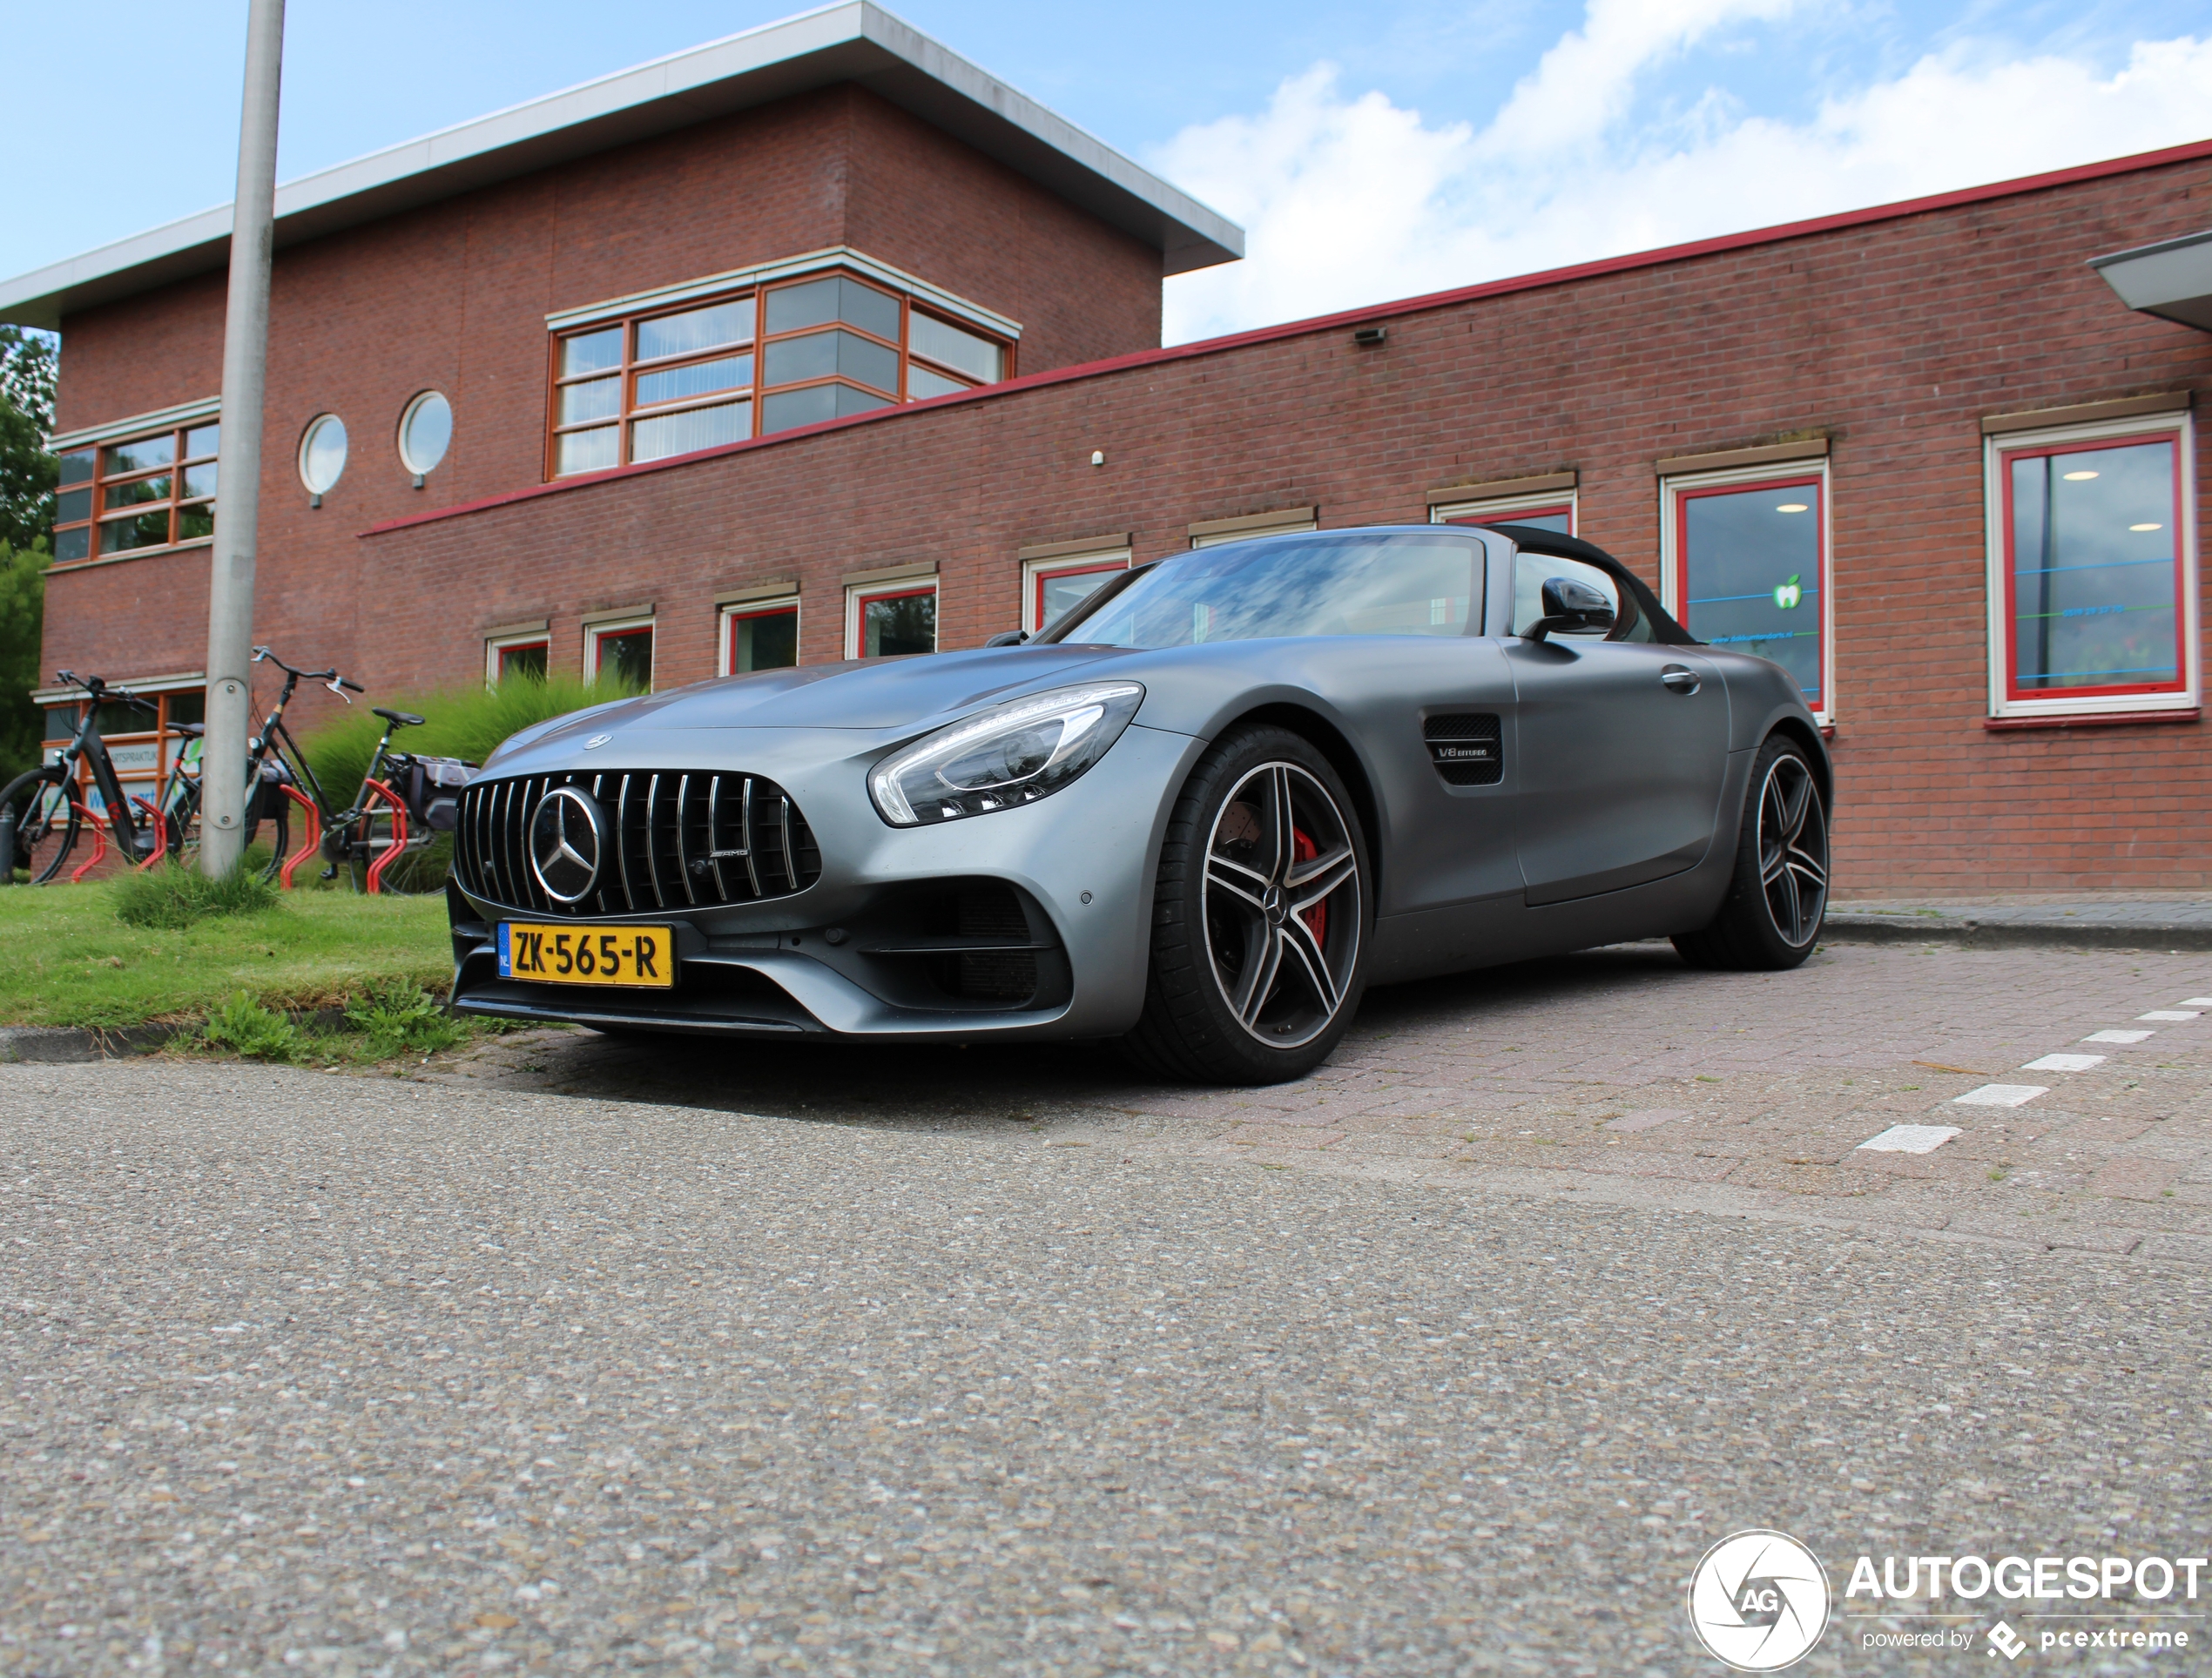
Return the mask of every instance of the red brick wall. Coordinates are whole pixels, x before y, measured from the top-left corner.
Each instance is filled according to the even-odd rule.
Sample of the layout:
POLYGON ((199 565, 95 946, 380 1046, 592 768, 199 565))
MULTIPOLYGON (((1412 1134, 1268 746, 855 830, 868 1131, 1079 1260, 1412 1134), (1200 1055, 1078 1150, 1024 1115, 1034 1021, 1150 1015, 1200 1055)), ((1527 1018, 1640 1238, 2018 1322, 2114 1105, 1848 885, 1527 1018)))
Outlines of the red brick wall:
MULTIPOLYGON (((1325 526, 1421 520, 1428 487, 1575 467, 1581 475, 1581 532, 1656 577, 1658 495, 1651 462, 1820 427, 1832 437, 1840 885, 1849 891, 2212 886, 2202 832, 2212 810, 2212 760, 2202 724, 2014 734, 1986 732, 1980 414, 2212 384, 2212 338, 2129 313, 2082 263, 2086 256, 2202 228, 2212 206, 2212 163, 2174 165, 1393 316, 1384 348, 1358 349, 1340 325, 902 414, 389 531, 355 542, 354 557, 262 601, 272 630, 379 603, 361 621, 355 664, 385 691, 469 679, 482 667, 481 629, 505 618, 551 617, 555 664, 577 665, 582 612, 651 598, 659 609, 658 681, 670 686, 713 671, 716 591, 755 579, 802 577, 807 661, 840 655, 842 573, 922 559, 942 568, 942 644, 965 645, 1016 623, 1020 545, 1131 529, 1140 559, 1181 550, 1191 521, 1315 503, 1325 526)), ((50 617, 50 663, 78 631, 59 611, 50 617)))

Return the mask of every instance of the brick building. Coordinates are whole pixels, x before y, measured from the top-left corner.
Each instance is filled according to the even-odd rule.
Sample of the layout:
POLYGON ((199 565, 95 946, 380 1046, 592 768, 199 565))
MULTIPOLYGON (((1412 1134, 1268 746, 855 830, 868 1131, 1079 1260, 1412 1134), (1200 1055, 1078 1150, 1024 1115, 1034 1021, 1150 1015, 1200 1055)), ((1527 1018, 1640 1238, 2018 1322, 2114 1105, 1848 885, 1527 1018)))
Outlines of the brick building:
MULTIPOLYGON (((394 694, 534 667, 619 669, 663 687, 773 664, 968 645, 1048 617, 1098 572, 1254 530, 1512 516, 1569 528, 1642 569, 1694 632, 1777 657, 1831 729, 1838 767, 1838 883, 1846 893, 2209 886, 2194 392, 2212 384, 2197 234, 2212 219, 2212 143, 1491 284, 1168 350, 1157 347, 1162 277, 1238 255, 1238 229, 873 6, 858 3, 725 41, 294 184, 280 194, 255 638, 394 694), (2101 273, 2089 259, 2161 246, 2101 273)), ((201 677, 227 210, 0 286, 0 319, 61 329, 64 495, 44 660, 161 690, 189 718, 201 677)))

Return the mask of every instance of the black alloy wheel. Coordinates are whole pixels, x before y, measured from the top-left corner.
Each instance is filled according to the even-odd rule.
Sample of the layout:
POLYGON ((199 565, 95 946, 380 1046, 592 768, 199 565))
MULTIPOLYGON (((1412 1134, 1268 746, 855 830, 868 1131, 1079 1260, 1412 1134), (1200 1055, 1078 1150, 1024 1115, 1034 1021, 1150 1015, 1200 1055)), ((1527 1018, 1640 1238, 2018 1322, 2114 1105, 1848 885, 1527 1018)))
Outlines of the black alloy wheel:
POLYGON ((0 792, 0 809, 13 815, 11 850, 6 879, 12 881, 15 868, 25 871, 31 884, 47 884, 61 874, 79 839, 82 819, 72 780, 57 778, 50 767, 27 772, 0 792))
POLYGON ((1755 762, 1738 836, 1735 874, 1719 913, 1708 927, 1673 937, 1676 950, 1693 966, 1714 969, 1777 970, 1797 966, 1812 952, 1825 920, 1831 866, 1828 813, 1817 775, 1804 748, 1784 735, 1769 738, 1755 762))
POLYGON ((1143 1066, 1164 1075, 1248 1085, 1303 1076, 1333 1048, 1358 1007, 1371 909, 1366 846, 1344 784, 1326 759, 1307 740, 1278 727, 1232 731, 1203 758, 1173 812, 1157 886, 1151 970, 1143 1016, 1123 1046, 1143 1066))

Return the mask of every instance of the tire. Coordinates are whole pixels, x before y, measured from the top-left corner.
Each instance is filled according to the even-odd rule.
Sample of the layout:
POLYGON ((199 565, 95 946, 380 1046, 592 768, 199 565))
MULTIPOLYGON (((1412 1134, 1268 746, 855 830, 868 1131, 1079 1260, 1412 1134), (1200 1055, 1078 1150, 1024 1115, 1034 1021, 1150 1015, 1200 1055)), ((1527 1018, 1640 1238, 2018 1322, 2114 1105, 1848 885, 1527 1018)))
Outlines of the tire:
POLYGON ((14 814, 12 855, 7 861, 6 880, 12 883, 15 868, 25 870, 30 884, 45 884, 60 875, 79 838, 82 819, 68 783, 56 780, 49 770, 38 769, 18 777, 0 792, 0 810, 14 814))
POLYGON ((165 814, 166 850, 171 863, 184 866, 195 866, 200 838, 199 819, 199 789, 196 783, 187 782, 181 787, 165 814))
POLYGON ((1356 1014, 1363 991, 1372 913, 1372 866, 1352 802, 1334 768, 1307 740, 1277 726, 1249 726, 1231 731, 1206 753, 1181 792, 1170 817, 1157 879, 1144 1012, 1121 1046, 1127 1057, 1157 1076, 1231 1084, 1260 1085, 1299 1078, 1328 1056, 1356 1014))
POLYGON ((1755 760, 1741 823, 1733 879, 1720 911, 1705 928, 1673 937, 1675 947, 1690 965, 1707 969, 1750 971, 1788 969, 1803 962, 1817 945, 1827 907, 1830 866, 1829 820, 1817 772, 1802 747, 1779 734, 1769 737, 1755 760))

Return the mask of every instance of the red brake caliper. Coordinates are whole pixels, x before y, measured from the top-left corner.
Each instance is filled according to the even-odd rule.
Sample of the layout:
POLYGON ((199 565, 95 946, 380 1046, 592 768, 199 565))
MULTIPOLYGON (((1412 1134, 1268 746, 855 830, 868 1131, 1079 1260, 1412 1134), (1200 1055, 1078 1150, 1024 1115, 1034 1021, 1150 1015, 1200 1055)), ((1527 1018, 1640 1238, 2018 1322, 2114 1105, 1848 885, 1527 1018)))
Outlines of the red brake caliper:
MULTIPOLYGON (((1318 943, 1325 946, 1329 909, 1325 900, 1303 913, 1300 918, 1318 943)), ((1318 846, 1304 830, 1293 827, 1292 846, 1294 860, 1301 864, 1313 860, 1318 854, 1318 846)))

